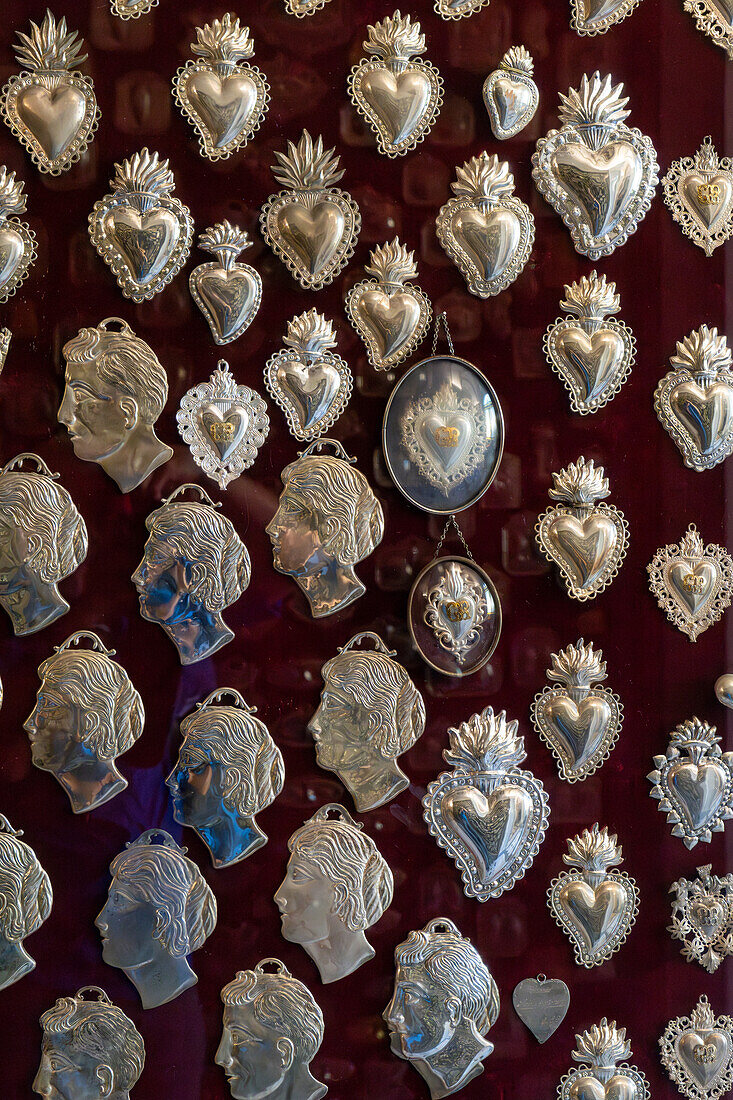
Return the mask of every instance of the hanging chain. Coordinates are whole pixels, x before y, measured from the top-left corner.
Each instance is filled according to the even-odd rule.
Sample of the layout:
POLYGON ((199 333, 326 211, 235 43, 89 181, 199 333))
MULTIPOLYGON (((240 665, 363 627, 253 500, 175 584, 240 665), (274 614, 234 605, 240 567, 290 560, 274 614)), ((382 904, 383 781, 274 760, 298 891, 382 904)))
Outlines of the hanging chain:
POLYGON ((452 525, 454 527, 460 541, 465 549, 467 557, 473 561, 474 559, 473 555, 457 522, 455 515, 451 515, 446 522, 435 551, 433 560, 437 559, 439 555, 445 539, 452 525))
POLYGON ((441 323, 443 327, 451 356, 455 353, 452 339, 447 322, 447 314, 442 312, 436 315, 433 335, 432 350, 432 356, 436 355, 437 345, 441 323))

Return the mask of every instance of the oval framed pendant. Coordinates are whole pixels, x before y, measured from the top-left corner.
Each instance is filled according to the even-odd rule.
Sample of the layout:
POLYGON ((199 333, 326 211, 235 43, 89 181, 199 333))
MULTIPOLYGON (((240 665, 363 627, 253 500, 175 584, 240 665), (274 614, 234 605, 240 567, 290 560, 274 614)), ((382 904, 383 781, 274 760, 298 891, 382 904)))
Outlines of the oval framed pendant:
POLYGON ((464 510, 478 501, 491 485, 500 464, 504 443, 504 421, 498 397, 486 377, 472 364, 452 354, 431 356, 412 367, 397 383, 388 401, 384 416, 382 436, 385 461, 396 487, 416 508, 433 514, 451 515, 464 510))
POLYGON ((412 640, 424 661, 437 671, 445 675, 461 677, 473 674, 487 663, 498 643, 502 625, 502 612, 498 592, 489 575, 470 558, 446 555, 432 561, 422 570, 413 584, 409 595, 407 617, 412 640))

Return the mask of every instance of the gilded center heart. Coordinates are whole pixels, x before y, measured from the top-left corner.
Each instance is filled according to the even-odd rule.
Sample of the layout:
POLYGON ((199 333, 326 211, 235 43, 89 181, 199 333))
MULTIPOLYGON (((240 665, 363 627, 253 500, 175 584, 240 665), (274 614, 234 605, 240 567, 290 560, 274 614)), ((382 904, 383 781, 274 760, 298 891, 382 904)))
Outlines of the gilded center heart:
POLYGON ((292 359, 288 359, 279 364, 276 374, 277 382, 294 407, 302 430, 306 431, 314 427, 328 413, 337 397, 341 386, 341 377, 336 367, 327 361, 322 360, 315 363, 308 363, 292 359))
POLYGON ((445 412, 427 410, 415 421, 415 435, 437 473, 442 477, 450 475, 460 468, 472 442, 473 426, 470 417, 459 412, 445 412))
POLYGON ((401 291, 391 294, 381 290, 365 290, 357 301, 356 312, 361 322, 372 338, 381 359, 385 359, 399 352, 412 337, 419 322, 421 313, 419 301, 414 295, 406 291, 401 291))
POLYGON ((611 519, 603 515, 592 515, 583 519, 570 515, 560 515, 553 518, 548 531, 548 540, 556 556, 561 562, 576 587, 583 588, 592 586, 611 566, 613 553, 618 543, 618 531, 611 519))
POLYGON ((717 563, 713 561, 704 561, 694 565, 687 562, 678 560, 669 564, 666 572, 669 588, 684 612, 694 620, 699 619, 706 611, 709 604, 715 593, 716 583, 719 575, 717 563))
POLYGON ((702 1028, 698 1031, 686 1030, 676 1041, 678 1055, 690 1077, 704 1090, 709 1090, 725 1071, 730 1061, 732 1052, 729 1038, 725 1033, 716 1029, 702 1028))
POLYGON ((725 382, 717 382, 704 389, 695 381, 689 380, 672 389, 669 400, 671 410, 691 437, 701 454, 706 455, 712 452, 726 437, 733 427, 733 388, 725 382))
POLYGON ((684 203, 709 232, 713 232, 720 221, 726 219, 733 197, 733 189, 729 176, 722 173, 712 175, 708 173, 690 172, 680 180, 679 189, 684 203))
POLYGON ((574 325, 561 330, 554 338, 554 348, 558 363, 585 401, 589 401, 600 395, 609 383, 614 380, 624 361, 625 351, 624 343, 619 334, 610 328, 602 328, 591 334, 574 325))
POLYGON ((510 263, 519 245, 521 236, 521 224, 514 211, 501 208, 484 213, 478 210, 468 208, 457 211, 452 220, 453 235, 471 263, 478 271, 482 279, 491 280, 503 274, 510 263))
POLYGON ((39 144, 50 161, 65 153, 78 134, 86 115, 86 99, 78 88, 62 84, 52 89, 36 84, 24 87, 17 98, 17 113, 39 144))
POLYGON ((627 890, 622 882, 605 880, 595 887, 583 880, 578 879, 565 883, 559 893, 559 903, 563 913, 576 930, 588 950, 593 953, 602 952, 629 920, 625 911, 628 899, 627 890))
POLYGON ((570 195, 580 206, 593 236, 597 238, 615 229, 636 196, 642 180, 643 168, 640 156, 629 142, 621 140, 607 143, 599 149, 592 149, 579 142, 570 142, 557 149, 552 158, 554 172, 570 195))
POLYGON ((278 228, 283 238, 311 276, 316 276, 326 270, 334 259, 346 231, 345 215, 338 205, 324 198, 312 207, 308 207, 296 200, 288 202, 280 208, 277 214, 278 228))
POLYGON ((258 89, 253 77, 243 74, 222 78, 216 73, 199 70, 193 73, 187 83, 186 90, 190 104, 212 137, 215 148, 221 148, 236 139, 246 127, 257 103, 258 89))
POLYGON ((459 642, 473 630, 476 623, 477 612, 475 600, 469 595, 464 595, 457 599, 446 599, 440 605, 440 613, 441 619, 455 641, 459 642))
POLYGON ((108 212, 104 220, 104 231, 121 256, 135 281, 142 285, 150 284, 161 274, 173 254, 181 232, 179 222, 173 213, 166 209, 156 209, 142 213, 128 208, 117 207, 108 212))
POLYGON ((468 786, 454 789, 447 793, 441 803, 441 812, 450 828, 464 843, 476 860, 479 880, 486 886, 496 878, 518 855, 529 833, 532 817, 532 797, 522 788, 508 783, 486 796, 477 788, 468 786))
POLYGON ((667 781, 671 794, 692 829, 696 831, 704 829, 713 821, 720 809, 725 796, 728 774, 722 765, 714 761, 709 761, 701 764, 685 763, 672 764, 668 772, 667 781))
POLYGON ((219 455, 222 462, 226 462, 240 443, 246 432, 250 421, 250 416, 247 410, 240 406, 231 406, 225 411, 213 402, 202 407, 199 414, 201 423, 207 435, 219 455))
POLYGON ((602 744, 612 716, 611 708, 607 700, 600 696, 590 696, 577 702, 568 696, 549 696, 544 707, 544 717, 554 742, 557 746, 565 763, 573 770, 583 767, 594 755, 602 744))
POLYGON ((361 81, 361 91, 364 98, 387 129, 390 143, 396 145, 413 135, 423 120, 431 98, 431 83, 427 75, 419 70, 411 69, 396 74, 382 68, 365 73, 361 81))

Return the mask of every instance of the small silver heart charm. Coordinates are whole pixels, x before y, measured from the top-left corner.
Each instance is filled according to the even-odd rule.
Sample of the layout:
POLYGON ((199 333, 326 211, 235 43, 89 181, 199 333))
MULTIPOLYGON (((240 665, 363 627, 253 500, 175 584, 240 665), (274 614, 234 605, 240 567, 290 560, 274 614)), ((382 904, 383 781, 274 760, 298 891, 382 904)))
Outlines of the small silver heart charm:
POLYGON ((617 1029, 615 1020, 610 1022, 604 1017, 601 1022, 576 1036, 577 1049, 572 1052, 572 1058, 582 1064, 572 1069, 562 1078, 557 1090, 558 1100, 650 1100, 650 1088, 645 1075, 635 1066, 626 1061, 632 1054, 630 1044, 626 1039, 626 1028, 617 1029))
POLYGON ((174 178, 167 159, 161 161, 157 152, 151 153, 145 148, 132 157, 115 165, 115 175, 111 181, 112 192, 96 202, 89 218, 89 232, 92 243, 102 259, 112 270, 124 296, 139 303, 151 298, 172 281, 188 259, 193 232, 193 221, 188 207, 172 196, 174 178))
POLYGON ((616 285, 593 271, 589 277, 584 276, 577 282, 565 286, 565 299, 560 302, 560 308, 571 316, 557 319, 546 331, 543 344, 546 357, 551 367, 560 377, 569 393, 572 410, 583 415, 595 412, 606 405, 618 392, 628 377, 635 362, 636 342, 630 328, 621 320, 607 319, 608 315, 620 311, 620 298, 616 291, 616 285))
POLYGON ((42 172, 57 175, 66 170, 84 153, 97 128, 100 115, 91 78, 70 71, 73 67, 82 64, 87 55, 79 56, 84 43, 75 32, 68 32, 65 17, 58 21, 48 10, 40 26, 32 22, 30 35, 17 32, 21 45, 16 48, 16 59, 29 70, 10 78, 0 93, 0 106, 6 123, 42 172))
POLYGON ((582 601, 594 598, 612 582, 626 555, 628 544, 628 525, 623 514, 615 506, 596 502, 610 494, 609 483, 602 466, 595 467, 593 462, 582 457, 558 473, 552 473, 554 488, 549 491, 549 497, 561 502, 539 516, 535 529, 539 548, 548 560, 558 565, 570 596, 582 601))
POLYGON ((112 14, 123 20, 137 19, 146 14, 158 6, 159 0, 110 0, 110 6, 112 14))
POLYGON ((238 254, 251 246, 248 234, 225 220, 209 228, 199 238, 199 246, 216 257, 216 262, 205 263, 194 268, 189 277, 189 289, 194 300, 208 322, 215 344, 223 345, 238 339, 253 321, 260 307, 262 295, 262 282, 259 274, 252 266, 235 261, 238 254))
POLYGON ((667 929, 673 938, 682 942, 681 954, 689 961, 698 963, 710 973, 714 973, 726 956, 733 954, 733 873, 722 877, 712 874, 712 864, 697 868, 698 878, 690 881, 682 877, 671 885, 670 892, 675 895, 672 904, 672 923, 667 929))
POLYGON ((21 180, 16 180, 15 173, 10 171, 4 166, 0 166, 0 305, 12 296, 27 277, 31 266, 37 258, 36 236, 29 224, 9 215, 24 213, 26 209, 26 197, 23 193, 24 185, 21 180))
POLYGON ((533 59, 524 46, 510 48, 504 55, 497 69, 488 76, 483 86, 483 100, 489 115, 492 132, 497 139, 503 140, 513 137, 526 127, 535 115, 539 102, 539 91, 533 79, 533 59))
POLYGON ((684 0, 683 9, 693 15, 698 30, 710 38, 714 44, 725 51, 729 59, 733 59, 733 8, 728 0, 684 0))
POLYGON ((517 279, 530 257, 535 236, 534 219, 527 205, 514 196, 514 180, 507 163, 485 151, 456 170, 456 181, 450 185, 455 194, 440 210, 436 219, 436 232, 443 249, 463 274, 471 293, 484 299, 496 295, 517 279))
POLYGON ((490 0, 434 0, 434 10, 440 17, 447 21, 456 20, 468 17, 474 14, 483 8, 489 6, 490 0))
POLYGON ((197 41, 190 46, 197 59, 187 61, 173 79, 173 95, 184 115, 198 133, 201 155, 211 160, 225 159, 246 146, 265 118, 270 100, 268 81, 256 66, 243 63, 254 55, 254 44, 247 27, 241 27, 239 19, 228 12, 223 17, 196 29, 197 41))
POLYGON ((635 923, 638 911, 639 891, 634 880, 627 873, 609 869, 623 862, 622 851, 615 835, 609 835, 607 827, 600 829, 597 823, 567 841, 568 853, 563 856, 563 862, 575 869, 563 872, 553 880, 548 892, 548 906, 555 921, 571 940, 577 964, 588 969, 601 964, 619 950, 635 923))
POLYGON ((512 1000, 515 1012, 532 1033, 540 1044, 546 1042, 555 1032, 566 1016, 570 1002, 570 992, 565 982, 559 979, 547 978, 543 973, 534 978, 528 978, 519 982, 513 991, 512 1000))
POLYGON ((733 1018, 725 1014, 715 1017, 706 995, 702 995, 690 1015, 671 1020, 659 1040, 662 1063, 680 1093, 690 1100, 718 1100, 733 1087, 733 1018))
POLYGON ((2 373, 5 363, 11 340, 11 331, 7 328, 0 328, 0 373, 2 373))
POLYGON ((372 56, 352 68, 348 83, 349 96, 357 110, 366 120, 376 137, 378 150, 390 157, 403 155, 415 148, 429 133, 439 113, 443 98, 443 81, 437 69, 428 61, 414 59, 426 50, 426 41, 419 22, 412 22, 409 15, 403 17, 397 9, 392 16, 368 27, 368 36, 363 45, 364 51, 372 56))
POLYGON ((715 544, 704 545, 695 524, 691 524, 678 544, 670 544, 658 550, 647 568, 650 588, 660 607, 667 614, 667 618, 694 642, 699 635, 720 619, 733 598, 733 560, 725 549, 715 544))
POLYGON ((641 0, 571 0, 572 15, 571 20, 571 28, 582 36, 593 36, 605 33, 612 27, 624 20, 636 9, 641 0))
POLYGON ((269 421, 264 400, 248 386, 237 385, 226 362, 220 360, 209 381, 198 385, 187 392, 182 399, 176 416, 179 432, 189 447, 194 460, 212 480, 216 480, 221 490, 253 464, 269 432, 269 421))
POLYGON ((283 341, 286 346, 270 358, 265 366, 264 379, 269 393, 285 414, 291 434, 298 440, 312 441, 324 434, 339 418, 349 401, 353 384, 351 369, 342 357, 327 350, 336 346, 336 339, 332 323, 313 308, 288 322, 288 333, 283 341))
POLYGON ((733 235, 733 163, 730 158, 719 158, 709 135, 694 156, 673 161, 662 181, 665 202, 684 233, 709 256, 733 235))
POLYGON ((710 843, 713 832, 722 832, 726 820, 733 817, 733 752, 722 753, 715 727, 695 717, 678 725, 672 733, 665 756, 654 756, 655 769, 646 776, 652 784, 651 797, 659 801, 658 810, 667 814, 667 820, 672 826, 672 835, 683 839, 685 846, 691 850, 700 841, 710 843))

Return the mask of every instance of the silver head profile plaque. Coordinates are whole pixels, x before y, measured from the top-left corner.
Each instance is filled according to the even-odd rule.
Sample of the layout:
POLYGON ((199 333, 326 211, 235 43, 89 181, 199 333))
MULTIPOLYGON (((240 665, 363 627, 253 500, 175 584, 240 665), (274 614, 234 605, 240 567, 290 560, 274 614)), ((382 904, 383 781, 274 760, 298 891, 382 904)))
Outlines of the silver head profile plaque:
POLYGON ((129 1095, 142 1073, 145 1062, 145 1049, 142 1037, 131 1019, 98 987, 89 986, 81 989, 73 996, 62 997, 39 1018, 43 1034, 40 1064, 32 1086, 34 1093, 52 1100, 89 1100, 93 1097, 107 1097, 111 1100, 129 1100, 129 1095))
POLYGON ((393 877, 389 867, 372 840, 342 805, 329 804, 320 808, 288 841, 290 856, 285 877, 274 898, 280 912, 283 938, 301 945, 318 967, 322 982, 327 984, 348 976, 376 954, 364 933, 379 920, 392 901, 393 877))
POLYGON ((424 1079, 434 1100, 453 1095, 484 1071, 482 1063, 493 1051, 494 1045, 488 1038, 488 1032, 498 1018, 500 1006, 499 991, 492 975, 470 940, 462 936, 455 924, 444 916, 430 921, 422 930, 410 932, 407 939, 395 948, 395 991, 383 1015, 389 1029, 392 1053, 412 1064, 424 1079))
POLYGON ((160 625, 176 647, 182 664, 187 665, 209 657, 235 636, 222 619, 222 612, 239 598, 249 585, 251 571, 249 554, 230 520, 217 511, 218 507, 201 487, 189 483, 180 486, 145 520, 149 535, 145 545, 144 556, 131 579, 138 590, 141 616, 160 625), (179 500, 180 495, 190 489, 200 494, 199 502, 179 500))
POLYGON ((15 635, 29 635, 41 630, 67 612, 70 606, 58 591, 58 584, 72 574, 87 556, 88 538, 86 526, 67 490, 57 483, 58 474, 53 474, 38 455, 23 452, 0 469, 0 605, 9 614, 15 635), (26 461, 34 463, 37 469, 33 472, 22 468, 26 461))
POLYGON ((127 782, 116 767, 116 757, 129 750, 141 735, 144 723, 143 701, 123 668, 112 659, 116 651, 107 649, 95 633, 80 630, 68 638, 38 668, 40 682, 35 707, 23 725, 30 739, 33 765, 53 774, 68 796, 74 813, 85 813, 107 802, 127 787, 127 782), (83 639, 90 643, 90 649, 77 648, 83 639))
POLYGON ((15 830, 4 815, 0 814, 0 991, 15 983, 35 968, 36 962, 25 949, 23 940, 39 929, 51 912, 53 896, 50 880, 32 848, 22 840, 23 830, 15 830))
POLYGON ((139 993, 143 1008, 155 1008, 172 1000, 199 981, 187 957, 202 946, 216 926, 217 908, 215 897, 195 863, 186 857, 186 851, 163 829, 150 829, 126 847, 109 865, 112 878, 106 903, 94 921, 102 940, 102 957, 107 964, 122 969, 139 993))
POLYGON ((195 830, 209 849, 214 867, 227 867, 247 857, 264 845, 268 838, 256 822, 255 814, 269 806, 283 789, 284 767, 282 756, 264 723, 255 717, 256 708, 248 706, 239 692, 230 688, 221 688, 213 692, 181 721, 182 743, 176 764, 166 780, 170 792, 176 821, 195 830), (234 702, 220 706, 220 699, 229 695, 234 702))
POLYGON ((336 773, 352 795, 358 811, 362 813, 383 805, 409 786, 409 780, 397 765, 396 758, 414 745, 425 729, 425 707, 422 697, 404 668, 393 659, 395 655, 375 633, 367 631, 353 636, 322 668, 323 686, 319 707, 307 726, 314 740, 319 767, 336 773), (372 648, 361 648, 366 641, 372 648))
POLYGON ((62 353, 66 361, 65 388, 57 419, 67 428, 76 457, 98 463, 125 494, 134 489, 153 472, 172 457, 173 451, 156 437, 155 424, 164 409, 168 394, 168 376, 152 349, 121 318, 109 317, 94 327, 84 328, 63 347, 62 353))
POLYGON ((340 443, 331 439, 320 439, 312 443, 281 472, 283 487, 276 513, 265 529, 272 543, 274 568, 280 572, 292 576, 305 595, 314 618, 324 617, 342 610, 364 594, 365 586, 355 574, 355 566, 369 556, 381 541, 384 530, 384 518, 381 505, 363 474, 354 467, 355 460, 348 455, 340 443), (321 453, 327 444, 334 448, 335 455, 321 453))
POLYGON ((324 1033, 323 1015, 310 990, 290 973, 286 966, 276 958, 262 959, 252 970, 241 971, 220 991, 224 1007, 222 1035, 215 1059, 226 1074, 232 1097, 237 1100, 320 1100, 329 1090, 310 1072, 310 1064, 320 1048, 324 1033))

